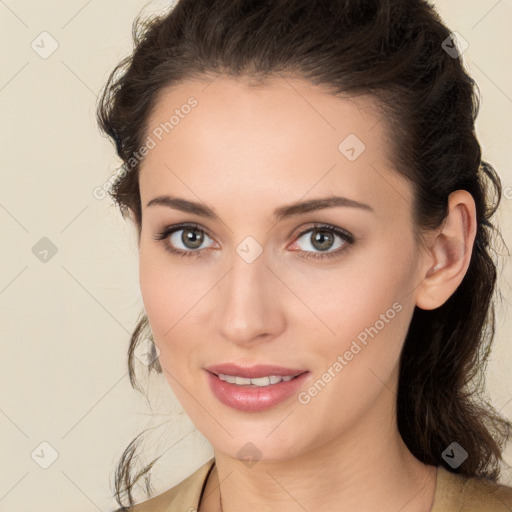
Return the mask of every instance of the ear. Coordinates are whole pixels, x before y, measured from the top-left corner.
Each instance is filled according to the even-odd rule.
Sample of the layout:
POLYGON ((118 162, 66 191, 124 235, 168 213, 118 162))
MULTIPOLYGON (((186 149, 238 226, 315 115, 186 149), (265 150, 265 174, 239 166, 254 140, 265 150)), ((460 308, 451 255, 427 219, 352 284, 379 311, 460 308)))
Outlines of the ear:
POLYGON ((474 200, 470 193, 464 190, 457 190, 450 194, 448 200, 448 214, 441 228, 437 231, 433 241, 428 249, 427 256, 425 260, 427 268, 423 280, 417 288, 416 299, 416 304, 419 308, 427 310, 436 309, 446 302, 455 291, 462 281, 468 269, 472 253, 477 228, 476 211, 474 200))

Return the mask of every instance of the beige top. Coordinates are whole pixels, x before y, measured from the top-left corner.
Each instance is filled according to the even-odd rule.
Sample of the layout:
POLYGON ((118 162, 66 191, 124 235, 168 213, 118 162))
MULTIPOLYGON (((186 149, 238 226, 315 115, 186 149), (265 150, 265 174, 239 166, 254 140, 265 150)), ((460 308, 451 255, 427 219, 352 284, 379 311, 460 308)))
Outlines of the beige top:
MULTIPOLYGON (((431 512, 512 512, 512 487, 496 484, 482 479, 463 476, 449 471, 442 466, 437 466, 436 488, 433 505, 431 512)), ((214 465, 214 458, 211 458, 187 478, 172 488, 131 508, 129 512, 196 512, 208 476, 214 465)))

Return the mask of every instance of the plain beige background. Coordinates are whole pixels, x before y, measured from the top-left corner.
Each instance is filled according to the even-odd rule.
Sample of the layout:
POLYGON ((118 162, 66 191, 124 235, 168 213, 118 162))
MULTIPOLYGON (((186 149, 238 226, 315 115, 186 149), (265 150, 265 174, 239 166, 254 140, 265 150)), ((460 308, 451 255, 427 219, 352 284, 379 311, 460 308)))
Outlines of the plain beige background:
MULTIPOLYGON (((0 72, 1 144, 0 219, 2 246, 0 258, 0 328, 2 343, 0 375, 0 512, 27 512, 110 511, 117 507, 112 495, 114 465, 128 443, 147 426, 154 426, 148 446, 148 458, 166 451, 155 467, 154 485, 157 493, 179 482, 213 454, 210 444, 196 431, 165 384, 159 386, 158 379, 150 381, 154 419, 142 396, 130 388, 126 365, 127 342, 142 305, 138 284, 138 263, 134 234, 107 198, 96 200, 92 190, 103 185, 120 164, 110 143, 100 135, 95 122, 95 98, 113 66, 131 50, 131 22, 145 4, 138 0, 69 0, 37 1, 0 0, 0 39, 3 57, 0 72)), ((512 0, 439 0, 435 3, 451 29, 459 33, 470 44, 463 57, 482 91, 482 105, 477 127, 485 157, 500 172, 505 190, 499 216, 505 241, 512 247, 512 74, 510 65, 512 0)), ((511 269, 508 263, 499 279, 505 301, 498 309, 498 330, 487 378, 490 399, 508 418, 512 418, 511 269)), ((168 2, 148 2, 145 10, 148 14, 167 8, 168 2)), ((512 465, 512 450, 507 450, 507 462, 512 465)), ((510 471, 502 481, 512 484, 510 471)))

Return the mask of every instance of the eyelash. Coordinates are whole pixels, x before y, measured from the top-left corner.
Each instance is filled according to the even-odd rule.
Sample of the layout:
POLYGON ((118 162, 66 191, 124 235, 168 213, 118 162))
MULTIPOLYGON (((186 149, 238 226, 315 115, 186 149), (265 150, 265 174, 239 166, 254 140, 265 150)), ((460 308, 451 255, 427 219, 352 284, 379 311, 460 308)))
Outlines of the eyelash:
MULTIPOLYGON (((184 229, 188 229, 192 231, 198 231, 212 238, 207 231, 202 228, 197 224, 191 223, 186 223, 166 227, 163 231, 154 236, 155 240, 164 242, 164 246, 167 251, 175 255, 182 257, 203 257, 205 254, 205 250, 192 250, 184 251, 172 248, 169 244, 165 242, 168 237, 175 232, 184 229)), ((355 239, 353 235, 347 231, 327 224, 314 223, 312 226, 299 233, 295 239, 299 239, 304 235, 316 229, 337 234, 349 247, 355 243, 355 239)), ((347 247, 343 246, 335 251, 322 253, 306 251, 297 251, 305 254, 303 257, 307 259, 311 258, 319 260, 327 259, 335 257, 346 251, 347 247)))

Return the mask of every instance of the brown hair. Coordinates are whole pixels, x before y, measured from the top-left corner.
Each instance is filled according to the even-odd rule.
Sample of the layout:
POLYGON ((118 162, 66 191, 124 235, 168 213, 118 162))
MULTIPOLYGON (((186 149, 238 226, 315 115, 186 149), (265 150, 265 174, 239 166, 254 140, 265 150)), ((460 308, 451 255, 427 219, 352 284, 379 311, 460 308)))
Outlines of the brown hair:
MULTIPOLYGON (((327 86, 334 94, 372 94, 378 101, 382 116, 388 126, 396 170, 413 185, 415 223, 418 232, 440 226, 447 213, 447 197, 452 191, 463 189, 471 193, 476 205, 477 233, 469 268, 460 286, 443 305, 434 310, 415 309, 401 355, 397 407, 398 430, 410 451, 424 464, 443 465, 442 452, 455 440, 465 449, 469 457, 453 472, 499 480, 502 450, 512 431, 512 424, 504 418, 483 398, 484 372, 495 331, 494 295, 497 270, 491 255, 493 236, 499 232, 490 220, 501 202, 501 181, 491 165, 483 161, 474 126, 479 107, 476 85, 466 71, 460 55, 447 52, 447 42, 454 48, 452 36, 432 6, 424 0, 270 0, 263 2, 244 0, 179 0, 171 12, 142 21, 140 14, 133 25, 134 51, 113 70, 102 92, 98 107, 98 120, 103 131, 112 138, 125 167, 109 192, 123 214, 130 213, 140 233, 142 212, 138 179, 138 163, 131 160, 146 138, 148 116, 163 88, 189 79, 220 75, 263 79, 284 74, 308 80, 311 84, 327 86)), ((122 496, 127 494, 130 507, 133 503, 132 488, 143 475, 149 495, 149 471, 156 460, 132 477, 132 468, 140 444, 137 437, 127 448, 117 466, 115 485, 117 502, 123 507, 122 496)), ((147 316, 142 313, 127 350, 131 385, 138 390, 133 352, 141 340, 151 335, 147 316)), ((163 372, 157 358, 148 371, 163 372)))

